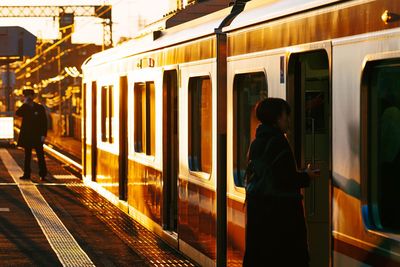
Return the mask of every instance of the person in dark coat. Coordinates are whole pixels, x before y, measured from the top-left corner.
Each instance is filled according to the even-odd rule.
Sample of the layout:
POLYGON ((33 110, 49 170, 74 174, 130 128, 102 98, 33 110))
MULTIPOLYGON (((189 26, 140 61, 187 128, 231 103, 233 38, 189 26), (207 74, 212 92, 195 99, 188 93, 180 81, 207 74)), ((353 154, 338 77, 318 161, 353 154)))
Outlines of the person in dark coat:
POLYGON ((23 147, 25 151, 24 170, 24 174, 20 179, 30 179, 31 171, 30 167, 31 163, 32 149, 36 150, 39 166, 39 175, 42 181, 47 176, 47 170, 44 156, 43 145, 47 132, 47 120, 45 110, 43 106, 34 102, 34 91, 31 89, 25 89, 23 92, 25 99, 24 104, 16 111, 16 115, 22 118, 22 123, 18 139, 18 144, 16 145, 23 147))
POLYGON ((261 122, 256 131, 256 137, 249 147, 248 157, 250 161, 260 157, 264 152, 267 142, 271 141, 267 151, 268 157, 264 157, 266 160, 265 165, 273 163, 270 170, 274 181, 273 191, 267 196, 261 196, 247 195, 246 206, 247 217, 246 226, 246 245, 243 266, 248 267, 268 266, 275 267, 304 267, 309 266, 309 258, 306 225, 304 215, 301 191, 300 189, 309 185, 310 180, 319 175, 309 167, 303 172, 299 172, 290 146, 285 136, 289 126, 290 107, 285 100, 277 98, 267 98, 259 103, 256 108, 257 119, 261 122))

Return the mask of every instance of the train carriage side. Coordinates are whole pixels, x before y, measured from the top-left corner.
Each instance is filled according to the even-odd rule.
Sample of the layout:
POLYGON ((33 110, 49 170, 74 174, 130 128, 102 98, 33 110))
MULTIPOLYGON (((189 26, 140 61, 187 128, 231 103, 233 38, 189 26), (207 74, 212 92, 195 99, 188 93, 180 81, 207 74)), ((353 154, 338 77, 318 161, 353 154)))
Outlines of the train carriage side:
MULTIPOLYGON (((305 208, 309 234, 312 266, 398 266, 400 262, 398 212, 389 208, 395 206, 398 171, 396 164, 398 156, 396 133, 399 53, 399 23, 395 15, 400 13, 398 2, 388 0, 366 1, 316 1, 311 4, 306 1, 270 1, 252 0, 227 30, 228 34, 228 113, 227 172, 228 266, 240 266, 243 255, 245 221, 243 177, 247 148, 254 134, 257 123, 254 118, 254 104, 267 96, 286 98, 294 109, 289 137, 300 169, 310 162, 320 165, 322 177, 305 192, 305 208), (385 25, 381 16, 387 9, 392 16, 385 25), (387 136, 391 143, 377 137, 387 136)), ((175 30, 176 35, 166 35, 158 42, 128 45, 110 50, 93 57, 84 69, 84 164, 84 179, 112 198, 115 203, 186 254, 205 266, 215 266, 216 249, 216 84, 215 39, 212 34, 187 42, 186 38, 193 28, 182 25, 175 30)))
POLYGON ((333 182, 335 186, 333 193, 333 226, 335 266, 359 266, 362 262, 372 266, 400 266, 400 219, 397 207, 400 202, 399 193, 399 156, 400 148, 397 144, 400 137, 397 133, 400 125, 397 116, 399 110, 400 76, 400 28, 349 38, 341 38, 333 41, 333 54, 334 60, 332 68, 336 78, 333 82, 333 126, 335 130, 333 137, 333 182))
POLYGON ((400 266, 399 247, 400 246, 398 213, 396 207, 400 201, 398 197, 398 157, 397 113, 398 109, 397 95, 399 79, 399 22, 396 16, 400 13, 400 5, 395 1, 376 1, 342 1, 333 5, 322 5, 312 10, 291 15, 283 12, 282 1, 260 5, 261 1, 253 1, 248 3, 244 12, 237 17, 230 26, 224 29, 228 32, 228 186, 228 263, 233 266, 240 266, 244 250, 244 229, 245 225, 243 177, 247 147, 254 135, 253 109, 255 102, 266 96, 287 98, 293 109, 291 131, 288 136, 301 169, 308 162, 317 164, 321 170, 321 178, 305 190, 305 214, 308 228, 312 266, 400 266), (282 19, 276 20, 268 14, 268 10, 274 10, 282 15, 282 19), (393 15, 385 24, 385 14, 393 15), (246 26, 251 20, 254 26, 246 26))
POLYGON ((176 29, 156 41, 135 42, 97 54, 84 67, 85 125, 83 149, 85 153, 84 172, 86 181, 136 219, 175 247, 204 266, 214 266, 216 255, 216 198, 215 194, 216 136, 216 86, 215 39, 213 31, 230 10, 224 10, 213 17, 204 19, 207 23, 199 22, 200 31, 188 31, 176 29))
MULTIPOLYGON (((125 184, 120 184, 119 161, 120 148, 118 131, 124 122, 119 121, 118 104, 122 88, 119 86, 120 74, 111 72, 112 64, 101 66, 103 75, 91 82, 88 74, 85 82, 86 94, 86 147, 85 180, 110 197, 127 212, 146 226, 159 234, 176 246, 179 235, 180 249, 195 258, 199 251, 204 254, 203 259, 196 259, 203 263, 207 261, 212 262, 215 257, 215 179, 212 174, 213 158, 213 129, 216 123, 213 117, 215 87, 213 80, 214 62, 199 65, 176 67, 165 70, 158 68, 126 71, 127 83, 127 119, 126 170, 125 184), (188 98, 192 98, 193 116, 191 129, 183 126, 188 125, 188 98), (175 161, 168 169, 163 169, 163 157, 175 156, 175 161), (167 130, 163 136, 163 121, 175 124, 174 128, 177 132, 167 130), (199 131, 198 127, 202 128, 202 139, 190 140, 187 133, 192 130, 194 138, 199 131), (163 102, 175 106, 163 111, 163 102), (178 84, 178 72, 182 75, 182 89, 178 84), (126 187, 125 197, 119 193, 122 186, 126 187), (168 172, 170 181, 163 177, 163 171, 168 172), (97 147, 93 149, 93 140, 97 141, 97 147), (116 130, 110 134, 109 125, 116 130), (169 83, 164 82, 162 77, 170 79, 169 83), (170 89, 175 89, 174 95, 170 95, 170 89), (192 91, 189 97, 186 90, 192 91), (193 143, 190 149, 188 141, 193 143), (125 200, 125 207, 120 200, 125 200), (108 116, 112 116, 111 124, 108 116), (111 94, 110 88, 114 89, 111 94)), ((137 58, 127 60, 127 65, 135 63, 137 58)), ((93 68, 94 73, 100 73, 100 68, 93 68)))

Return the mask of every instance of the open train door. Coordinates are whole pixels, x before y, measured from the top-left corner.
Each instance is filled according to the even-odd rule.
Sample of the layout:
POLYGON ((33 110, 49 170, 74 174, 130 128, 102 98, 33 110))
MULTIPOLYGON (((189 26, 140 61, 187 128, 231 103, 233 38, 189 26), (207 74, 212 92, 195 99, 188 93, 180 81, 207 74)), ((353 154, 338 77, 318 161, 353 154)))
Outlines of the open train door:
POLYGON ((302 52, 291 54, 288 63, 288 86, 287 96, 292 109, 289 138, 295 154, 299 169, 304 169, 309 162, 321 169, 321 176, 310 184, 309 188, 304 190, 304 198, 305 214, 308 232, 309 245, 311 262, 310 267, 324 267, 330 266, 331 262, 331 174, 331 91, 330 68, 330 44, 321 44, 321 48, 317 50, 310 50, 306 49, 302 52))
POLYGON ((164 71, 163 80, 163 208, 163 229, 169 231, 176 233, 177 231, 177 217, 178 207, 177 203, 178 199, 177 195, 178 191, 179 146, 178 139, 178 78, 177 69, 164 71))

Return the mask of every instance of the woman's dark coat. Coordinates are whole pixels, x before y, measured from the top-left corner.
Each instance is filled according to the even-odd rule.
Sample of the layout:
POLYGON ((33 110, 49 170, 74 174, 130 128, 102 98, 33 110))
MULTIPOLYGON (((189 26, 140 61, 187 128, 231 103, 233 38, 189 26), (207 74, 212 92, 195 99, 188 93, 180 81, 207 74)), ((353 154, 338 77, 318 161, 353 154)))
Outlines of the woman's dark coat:
POLYGON ((27 104, 23 104, 16 112, 16 116, 22 117, 22 123, 18 139, 18 146, 24 147, 24 148, 28 147, 33 148, 42 146, 41 136, 47 136, 47 120, 45 110, 43 106, 34 102, 32 106, 27 104))
POLYGON ((272 176, 275 181, 276 196, 264 197, 247 196, 246 248, 243 265, 247 267, 268 266, 275 267, 308 266, 309 259, 306 227, 304 217, 302 201, 302 197, 300 189, 309 185, 310 179, 306 173, 298 173, 295 161, 290 145, 284 135, 277 129, 262 124, 257 128, 256 135, 256 139, 252 142, 249 152, 249 160, 261 157, 268 141, 272 139, 269 149, 267 162, 273 160, 277 155, 282 154, 272 167, 272 176), (282 151, 286 151, 286 153, 281 154, 282 151))

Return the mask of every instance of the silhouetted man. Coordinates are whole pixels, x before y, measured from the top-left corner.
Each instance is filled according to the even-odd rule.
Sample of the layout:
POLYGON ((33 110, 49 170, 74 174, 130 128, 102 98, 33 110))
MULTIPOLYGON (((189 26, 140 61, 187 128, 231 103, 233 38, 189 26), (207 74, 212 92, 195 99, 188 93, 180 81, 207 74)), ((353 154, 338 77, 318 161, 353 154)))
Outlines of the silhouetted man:
POLYGON ((24 174, 20 179, 30 179, 31 171, 30 167, 31 163, 32 149, 35 148, 39 165, 39 175, 42 181, 46 177, 47 173, 46 163, 44 157, 43 145, 47 132, 47 120, 45 110, 43 106, 34 102, 34 90, 30 89, 25 89, 23 92, 25 99, 24 104, 16 111, 16 115, 22 118, 22 123, 18 140, 18 146, 23 147, 25 151, 24 174))

